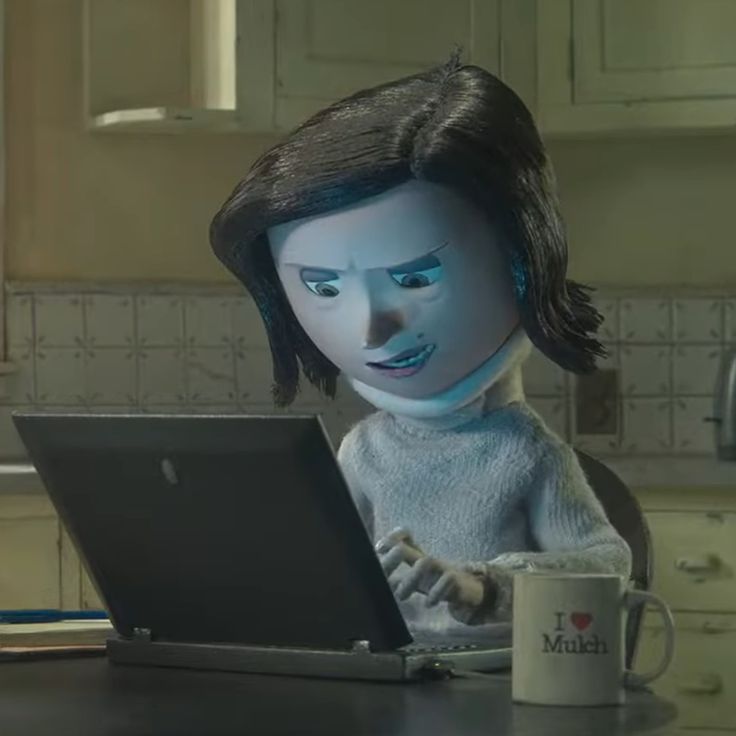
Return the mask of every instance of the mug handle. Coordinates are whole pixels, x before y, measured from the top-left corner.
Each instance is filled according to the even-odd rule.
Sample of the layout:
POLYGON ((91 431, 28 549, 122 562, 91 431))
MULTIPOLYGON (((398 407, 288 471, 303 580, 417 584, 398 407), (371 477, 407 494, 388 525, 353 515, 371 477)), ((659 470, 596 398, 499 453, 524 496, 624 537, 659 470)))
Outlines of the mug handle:
POLYGON ((665 643, 663 656, 658 666, 649 672, 641 673, 626 670, 624 674, 624 686, 632 688, 639 688, 661 676, 669 666, 674 654, 674 644, 675 634, 673 617, 670 610, 662 599, 650 592, 638 590, 629 590, 624 593, 624 605, 628 609, 641 605, 652 604, 660 614, 663 620, 665 628, 665 643))

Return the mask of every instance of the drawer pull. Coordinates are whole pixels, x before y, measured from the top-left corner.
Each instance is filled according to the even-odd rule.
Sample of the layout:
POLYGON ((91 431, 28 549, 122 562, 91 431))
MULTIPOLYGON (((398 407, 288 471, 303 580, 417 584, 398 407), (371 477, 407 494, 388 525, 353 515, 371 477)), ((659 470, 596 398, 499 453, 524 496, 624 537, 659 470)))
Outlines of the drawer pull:
POLYGON ((675 568, 684 572, 694 574, 699 574, 716 572, 720 569, 722 562, 718 555, 710 554, 702 557, 686 557, 678 558, 675 562, 675 568))
POLYGON ((697 695, 708 695, 720 693, 723 689, 722 678, 716 674, 707 674, 694 678, 693 680, 684 682, 676 687, 679 693, 697 695))

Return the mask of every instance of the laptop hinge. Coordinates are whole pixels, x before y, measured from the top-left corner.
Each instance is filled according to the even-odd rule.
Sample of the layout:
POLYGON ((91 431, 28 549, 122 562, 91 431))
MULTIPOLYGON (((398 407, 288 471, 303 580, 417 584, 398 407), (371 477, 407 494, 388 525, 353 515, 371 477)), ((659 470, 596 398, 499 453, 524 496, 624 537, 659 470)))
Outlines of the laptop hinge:
POLYGON ((369 640, 352 640, 352 652, 355 654, 371 654, 371 646, 369 640))
POLYGON ((151 630, 147 628, 143 628, 135 627, 133 630, 133 639, 139 641, 152 641, 152 634, 151 630))

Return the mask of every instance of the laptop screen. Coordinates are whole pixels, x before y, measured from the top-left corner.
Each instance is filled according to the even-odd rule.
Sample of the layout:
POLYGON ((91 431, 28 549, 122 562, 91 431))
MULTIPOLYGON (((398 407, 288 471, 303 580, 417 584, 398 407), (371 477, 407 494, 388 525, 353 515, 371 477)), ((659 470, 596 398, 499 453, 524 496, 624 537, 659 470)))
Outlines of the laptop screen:
POLYGON ((119 634, 131 637, 135 628, 149 629, 155 641, 224 642, 316 648, 350 648, 353 640, 369 640, 374 650, 397 648, 411 640, 366 531, 355 508, 320 419, 315 416, 272 416, 116 415, 15 412, 12 417, 57 511, 82 557, 119 634))

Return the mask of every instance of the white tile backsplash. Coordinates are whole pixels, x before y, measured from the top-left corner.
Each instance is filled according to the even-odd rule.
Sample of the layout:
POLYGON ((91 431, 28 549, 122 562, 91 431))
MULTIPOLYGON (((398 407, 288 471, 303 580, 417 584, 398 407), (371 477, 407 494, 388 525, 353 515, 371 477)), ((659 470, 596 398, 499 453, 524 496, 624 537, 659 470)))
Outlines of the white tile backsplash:
POLYGON ((702 395, 713 396, 715 388, 716 378, 722 356, 722 349, 720 345, 679 345, 674 348, 673 366, 674 386, 674 393, 680 395, 702 395))
POLYGON ((669 452, 672 447, 672 402, 668 399, 636 398, 624 400, 623 405, 621 450, 625 453, 653 454, 669 452))
POLYGON ((137 322, 138 344, 142 346, 148 346, 161 347, 182 345, 184 340, 183 329, 183 299, 177 296, 167 295, 137 295, 137 322))
POLYGON ((189 402, 196 404, 235 403, 236 399, 235 386, 235 370, 233 349, 229 346, 223 347, 206 347, 188 348, 186 355, 187 390, 189 402))
POLYGON ((85 354, 85 365, 87 400, 89 404, 134 406, 138 403, 137 390, 137 373, 136 354, 132 347, 103 347, 94 349, 88 349, 85 354))
POLYGON ((713 415, 713 397, 686 397, 676 399, 674 403, 673 429, 674 439, 674 450, 679 453, 696 454, 715 454, 715 424, 704 419, 713 415))
POLYGON ((671 316, 671 300, 662 298, 627 298, 620 301, 620 319, 619 340, 624 341, 657 343, 671 340, 672 331, 671 316))
POLYGON ((8 361, 16 365, 17 370, 12 373, 0 376, 0 404, 31 404, 35 401, 34 380, 34 354, 32 348, 28 346, 19 346, 11 345, 8 349, 8 361))
POLYGON ((238 402, 250 404, 266 404, 272 401, 271 387, 273 383, 273 375, 272 362, 270 350, 259 348, 236 350, 236 383, 238 395, 238 402))
POLYGON ((723 317, 724 307, 722 299, 706 298, 690 298, 688 299, 675 299, 673 303, 673 317, 674 339, 678 341, 693 343, 704 342, 718 342, 722 340, 723 334, 723 317))
POLYGON ((599 329, 598 337, 603 342, 618 341, 619 331, 619 300, 612 298, 607 298, 598 292, 594 292, 592 296, 593 304, 602 316, 603 321, 599 329))
POLYGON ((725 339, 726 343, 736 343, 736 299, 727 299, 724 304, 724 317, 725 339))
POLYGON ((36 379, 36 398, 38 403, 47 404, 80 406, 86 404, 83 348, 67 347, 42 347, 37 350, 35 357, 36 379))
POLYGON ((82 295, 56 295, 44 294, 35 297, 35 333, 37 347, 64 347, 77 346, 83 344, 84 336, 84 324, 82 302, 82 295))
POLYGON ((92 347, 127 346, 134 346, 135 336, 133 297, 129 295, 92 294, 84 296, 83 300, 86 329, 86 336, 87 344, 92 347))
POLYGON ((184 404, 186 400, 185 377, 183 350, 179 348, 147 347, 138 350, 139 401, 143 404, 184 404))
POLYGON ((6 312, 7 342, 8 346, 32 346, 34 342, 33 296, 28 294, 8 294, 6 298, 6 312))
POLYGON ((251 298, 238 298, 232 300, 231 310, 232 330, 233 338, 238 347, 254 347, 263 348, 268 346, 267 334, 260 313, 251 298))
POLYGON ((624 396, 664 396, 669 394, 671 385, 671 347, 667 345, 623 345, 620 350, 621 390, 624 396))
MULTIPOLYGON (((250 296, 225 288, 191 289, 187 286, 159 288, 142 284, 131 288, 41 288, 31 284, 7 293, 8 358, 18 366, 18 372, 0 377, 0 458, 19 450, 3 420, 10 407, 73 407, 77 410, 162 411, 273 413, 322 413, 336 443, 350 425, 373 410, 340 377, 337 400, 328 400, 301 375, 302 391, 289 409, 275 409, 271 395, 273 363, 262 319, 250 296)), ((617 406, 618 430, 612 435, 580 435, 575 430, 574 378, 535 350, 524 367, 524 387, 530 402, 556 432, 582 449, 598 455, 669 453, 708 454, 713 452, 712 425, 702 422, 700 414, 709 413, 719 354, 727 344, 736 342, 736 294, 655 296, 652 292, 620 293, 604 290, 592 293, 593 303, 605 318, 598 336, 610 352, 610 358, 597 361, 600 368, 620 370, 621 399, 617 406)))
POLYGON ((232 344, 231 316, 232 310, 232 299, 214 296, 202 296, 200 297, 190 297, 185 300, 184 319, 186 342, 188 346, 203 347, 201 346, 219 347, 232 344))

